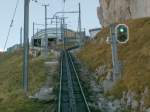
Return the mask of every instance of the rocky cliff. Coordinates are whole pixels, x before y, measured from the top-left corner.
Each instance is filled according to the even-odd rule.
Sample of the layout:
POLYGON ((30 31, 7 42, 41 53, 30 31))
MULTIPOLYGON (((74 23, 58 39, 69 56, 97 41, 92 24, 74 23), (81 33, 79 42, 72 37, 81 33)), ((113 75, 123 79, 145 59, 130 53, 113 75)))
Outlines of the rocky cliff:
POLYGON ((102 26, 106 26, 114 22, 123 21, 127 19, 134 18, 132 19, 144 17, 149 17, 150 15, 150 0, 99 0, 100 4, 100 7, 97 8, 97 12, 100 22, 102 26))

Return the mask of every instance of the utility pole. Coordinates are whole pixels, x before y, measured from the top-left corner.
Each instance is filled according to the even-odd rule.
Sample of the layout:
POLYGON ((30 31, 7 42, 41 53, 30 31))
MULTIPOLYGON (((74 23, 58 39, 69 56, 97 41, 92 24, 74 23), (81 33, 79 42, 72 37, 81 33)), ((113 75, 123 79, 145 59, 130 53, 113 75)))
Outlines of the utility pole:
POLYGON ((34 47, 34 41, 35 35, 34 37, 35 32, 34 34, 35 28, 35 23, 33 21, 33 35, 31 41, 33 49, 34 47))
MULTIPOLYGON (((69 11, 65 12, 65 11, 60 12, 56 12, 53 17, 56 17, 56 15, 61 14, 76 14, 76 12, 79 16, 78 23, 78 30, 80 31, 77 32, 77 36, 76 35, 76 34, 74 35, 80 39, 78 41, 79 46, 81 46, 81 43, 80 45, 82 37, 82 33, 80 33, 82 29, 81 24, 81 13, 80 2, 79 5, 79 9, 76 11, 69 11)), ((64 39, 62 33, 63 35, 63 18, 65 19, 67 17, 61 17, 60 19, 61 21, 61 39, 63 39, 63 43, 64 43, 64 39)), ((52 17, 52 19, 53 19, 53 18, 52 17)))
POLYGON ((62 18, 61 21, 61 37, 63 40, 63 47, 65 50, 65 39, 64 30, 65 18, 62 18))
POLYGON ((24 0, 24 49, 23 64, 23 86, 25 94, 28 96, 28 83, 29 69, 29 4, 30 0, 24 0))
POLYGON ((65 25, 65 37, 69 37, 68 32, 67 26, 68 27, 66 23, 65 25))
POLYGON ((59 39, 58 36, 58 22, 59 24, 58 20, 61 19, 57 16, 56 16, 52 18, 47 18, 50 19, 51 19, 51 25, 53 23, 53 19, 54 19, 56 24, 55 25, 56 30, 55 28, 56 31, 54 32, 56 33, 57 41, 57 43, 59 39))
POLYGON ((20 46, 22 49, 22 30, 23 30, 21 26, 20 31, 20 46))
POLYGON ((57 43, 58 41, 58 17, 56 15, 56 31, 57 43))
POLYGON ((81 18, 81 4, 79 2, 79 19, 78 23, 79 27, 79 34, 80 36, 79 35, 80 39, 80 48, 82 45, 82 31, 81 18))
POLYGON ((33 38, 34 40, 34 35, 35 27, 35 23, 33 21, 33 38))
MULTIPOLYGON (((55 15, 53 18, 49 18, 47 19, 51 19, 51 24, 53 24, 53 20, 55 20, 55 23, 56 27, 55 25, 56 29, 56 34, 55 32, 57 39, 58 37, 57 41, 58 39, 59 41, 58 34, 62 33, 61 34, 61 39, 63 39, 63 34, 62 36, 63 32, 63 25, 64 23, 63 22, 65 21, 66 17, 59 17, 55 15), (60 31, 58 31, 58 25, 60 22, 60 31)), ((63 13, 62 11, 61 13, 63 13)))
POLYGON ((113 71, 113 80, 115 81, 117 77, 118 73, 119 75, 118 61, 117 47, 117 42, 115 32, 115 24, 112 24, 110 27, 110 32, 111 30, 110 34, 111 32, 111 43, 112 53, 112 57, 113 71))
POLYGON ((37 27, 37 31, 36 38, 38 38, 39 34, 38 36, 39 32, 39 29, 37 27))
MULTIPOLYGON (((36 38, 40 37, 39 36, 39 29, 37 28, 36 38)), ((42 52, 42 48, 40 48, 41 53, 42 52)), ((41 44, 40 46, 42 46, 41 44)))
POLYGON ((49 57, 48 56, 48 40, 47 27, 47 18, 48 20, 47 15, 47 7, 50 5, 43 5, 45 8, 45 47, 44 45, 45 49, 44 50, 45 54, 45 58, 49 57))

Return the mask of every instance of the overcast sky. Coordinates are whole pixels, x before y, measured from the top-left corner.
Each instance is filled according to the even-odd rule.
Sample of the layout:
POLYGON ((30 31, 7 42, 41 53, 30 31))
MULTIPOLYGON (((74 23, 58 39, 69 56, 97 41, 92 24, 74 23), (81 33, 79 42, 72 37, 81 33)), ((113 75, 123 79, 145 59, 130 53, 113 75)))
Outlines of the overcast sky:
MULTIPOLYGON (((99 4, 99 0, 66 0, 65 9, 65 11, 69 11, 78 10, 78 5, 79 1, 81 3, 82 19, 82 27, 87 29, 85 30, 89 30, 88 29, 100 27, 99 21, 97 17, 97 13, 96 11, 97 7, 99 4)), ((8 31, 9 26, 12 18, 15 7, 17 0, 0 0, 0 15, 1 13, 0 24, 1 29, 0 32, 0 49, 1 51, 4 47, 4 45, 8 31)), ((20 0, 19 3, 14 21, 13 26, 11 30, 10 34, 6 48, 7 48, 15 44, 19 43, 20 39, 20 27, 23 26, 23 15, 24 7, 23 9, 24 4, 24 0, 20 0)), ((30 3, 30 38, 32 35, 32 24, 34 20, 37 23, 44 23, 44 7, 40 6, 41 5, 32 1, 30 3)), ((55 12, 62 11, 64 5, 63 4, 62 0, 38 0, 39 2, 49 4, 48 11, 48 16, 51 17, 55 12)), ((74 14, 69 14, 71 15, 65 15, 69 17, 67 20, 67 23, 69 27, 76 30, 78 16, 74 14)), ((41 28, 43 27, 36 26, 36 30, 37 28, 41 28)))

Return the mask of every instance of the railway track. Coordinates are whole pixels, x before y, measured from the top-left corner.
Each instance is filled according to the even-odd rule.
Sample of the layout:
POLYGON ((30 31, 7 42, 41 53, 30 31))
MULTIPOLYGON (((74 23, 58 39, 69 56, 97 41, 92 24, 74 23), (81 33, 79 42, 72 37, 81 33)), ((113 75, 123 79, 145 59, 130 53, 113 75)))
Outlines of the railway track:
POLYGON ((63 51, 61 55, 61 65, 60 80, 60 84, 59 99, 58 112, 90 112, 90 110, 85 97, 82 87, 80 83, 80 81, 75 67, 74 64, 71 54, 67 51, 63 51))

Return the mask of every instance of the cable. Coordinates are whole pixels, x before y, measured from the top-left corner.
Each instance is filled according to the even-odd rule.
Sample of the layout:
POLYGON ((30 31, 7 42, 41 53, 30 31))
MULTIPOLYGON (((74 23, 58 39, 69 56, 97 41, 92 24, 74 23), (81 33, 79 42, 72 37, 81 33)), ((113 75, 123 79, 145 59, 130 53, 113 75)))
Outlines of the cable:
POLYGON ((14 20, 16 13, 19 3, 19 0, 17 0, 15 9, 13 15, 9 28, 8 32, 4 46, 4 50, 5 50, 8 40, 10 33, 11 29, 13 26, 14 20))

